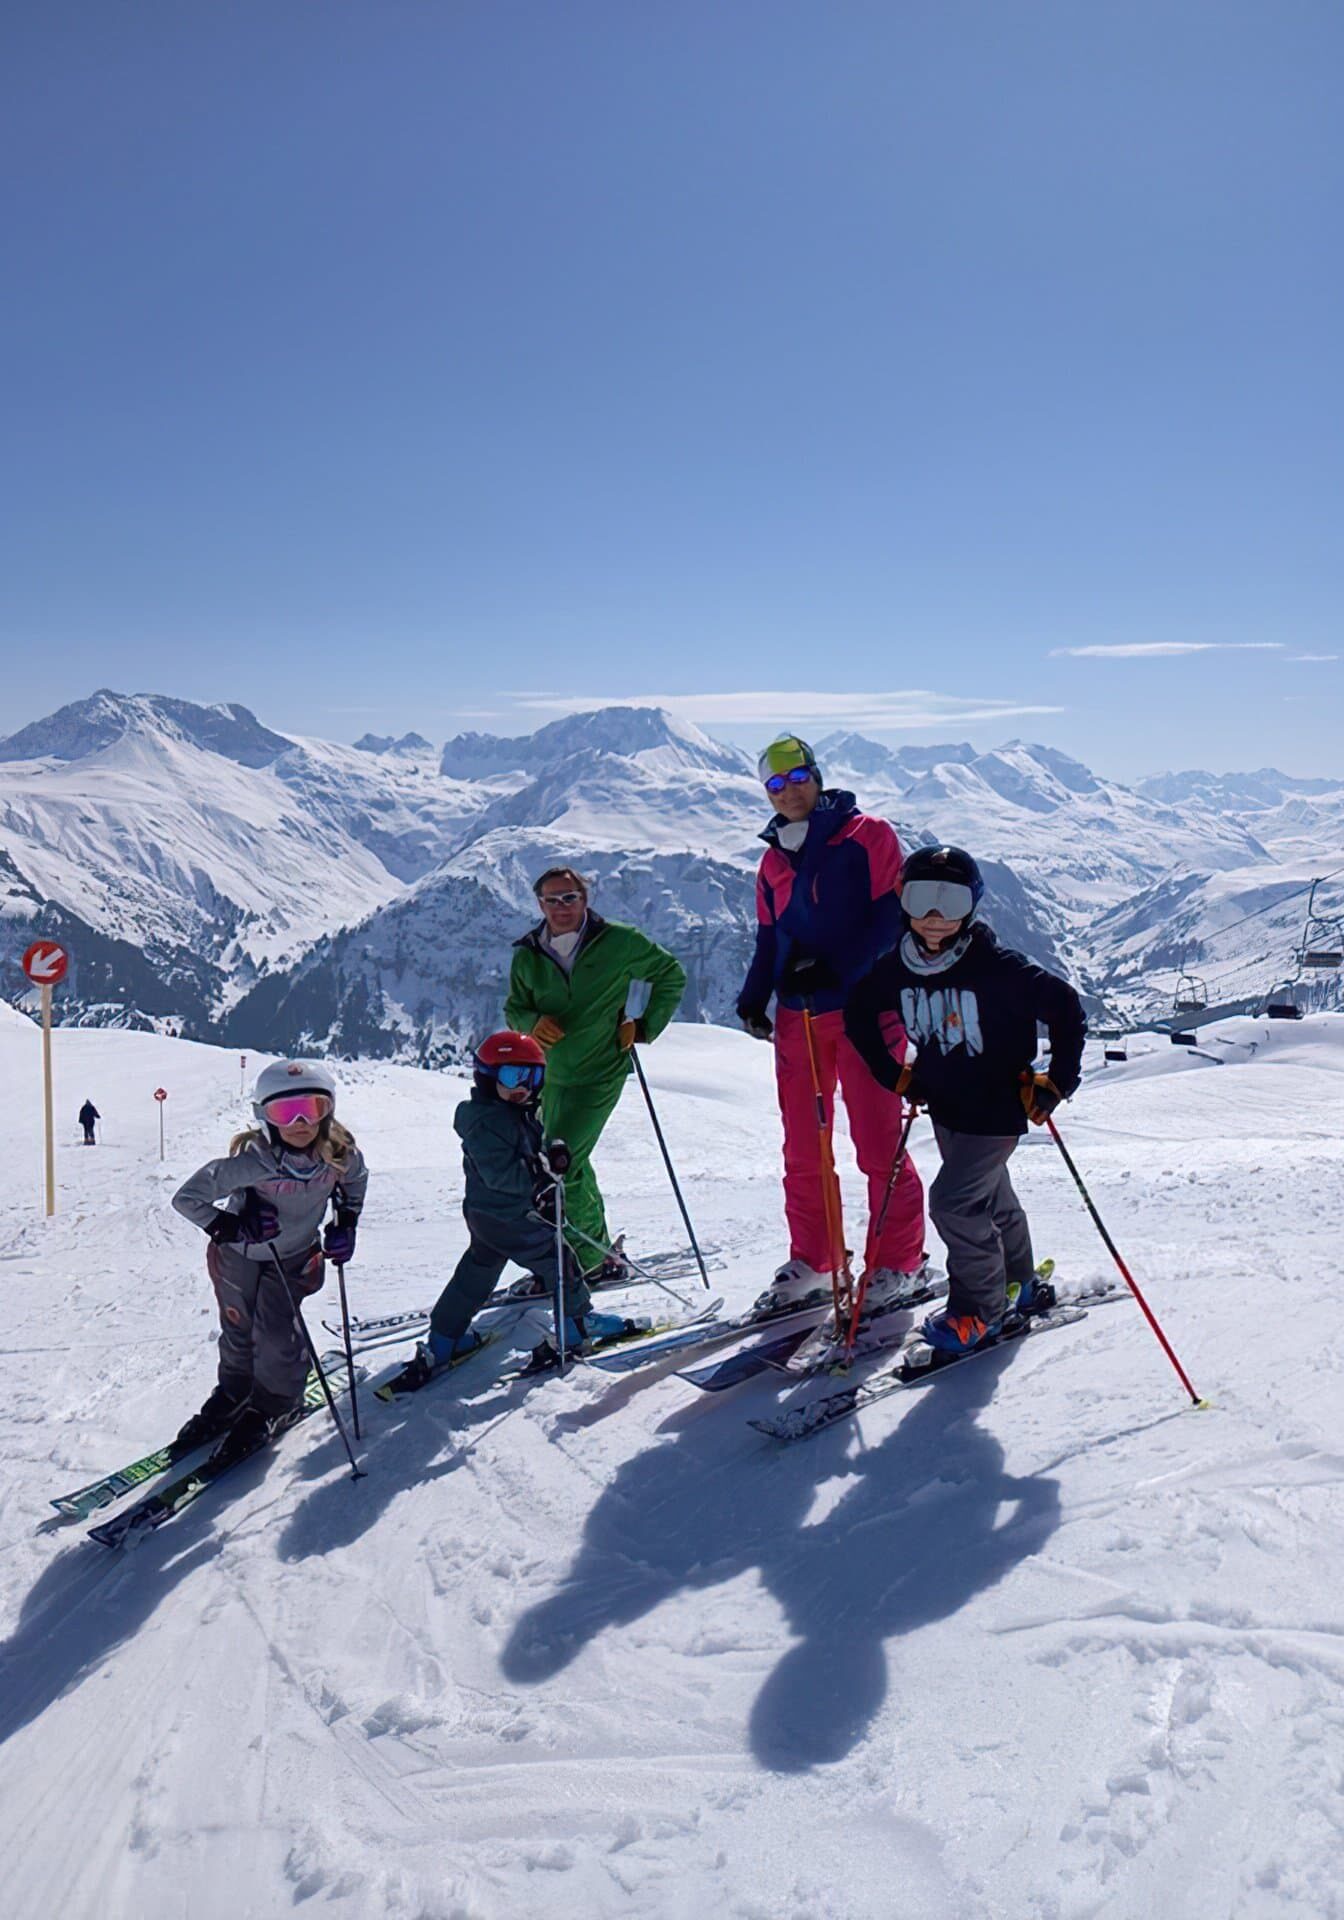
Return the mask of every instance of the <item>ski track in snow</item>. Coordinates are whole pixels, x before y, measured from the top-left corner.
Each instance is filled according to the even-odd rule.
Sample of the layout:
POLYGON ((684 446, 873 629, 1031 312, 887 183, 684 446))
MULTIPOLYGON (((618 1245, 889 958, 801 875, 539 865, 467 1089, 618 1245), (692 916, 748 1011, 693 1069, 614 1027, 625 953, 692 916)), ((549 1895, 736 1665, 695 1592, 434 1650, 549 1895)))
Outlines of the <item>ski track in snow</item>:
MULTIPOLYGON (((353 1484, 330 1426, 316 1419, 129 1553, 109 1555, 50 1517, 49 1498, 163 1440, 209 1389, 214 1317, 199 1237, 169 1209, 174 1185, 244 1122, 234 1054, 150 1035, 62 1030, 55 1044, 60 1115, 93 1092, 113 1143, 85 1152, 61 1119, 58 1218, 40 1218, 37 1033, 0 1007, 0 1058, 17 1113, 14 1202, 0 1229, 6 1316, 0 1347, 0 1821, 8 1914, 237 1920, 305 1908, 346 1917, 806 1920, 1339 1920, 1344 1914, 1344 1611, 1340 1287, 1344 1017, 1319 1015, 1284 1035, 1229 1021, 1229 1066, 1216 1073, 1165 1054, 1090 1078, 1060 1123, 1100 1206, 1212 1409, 1194 1413, 1137 1311, 1124 1302, 787 1449, 762 1442, 745 1418, 825 1390, 772 1377, 725 1396, 697 1396, 670 1368, 499 1388, 509 1340, 418 1399, 383 1408, 364 1390, 366 1479, 353 1484), (169 1159, 158 1162, 154 1085, 169 1086, 169 1159), (1284 1329, 1299 1355, 1278 1366, 1284 1329)), ((715 1029, 675 1028, 646 1059, 696 1221, 726 1263, 713 1279, 732 1310, 750 1301, 782 1252, 769 1050, 715 1029)), ((349 1278, 356 1310, 370 1314, 432 1299, 462 1243, 454 1077, 362 1062, 344 1072, 344 1106, 374 1169, 366 1224, 349 1278)), ((637 1252, 676 1244, 676 1215, 636 1091, 599 1154, 614 1213, 637 1252)), ((1107 1277, 1107 1258, 1047 1138, 1031 1136, 1013 1172, 1064 1287, 1107 1277)), ((840 1154, 854 1230, 859 1185, 846 1144, 840 1154)), ((922 1123, 915 1156, 927 1178, 937 1160, 922 1123)))

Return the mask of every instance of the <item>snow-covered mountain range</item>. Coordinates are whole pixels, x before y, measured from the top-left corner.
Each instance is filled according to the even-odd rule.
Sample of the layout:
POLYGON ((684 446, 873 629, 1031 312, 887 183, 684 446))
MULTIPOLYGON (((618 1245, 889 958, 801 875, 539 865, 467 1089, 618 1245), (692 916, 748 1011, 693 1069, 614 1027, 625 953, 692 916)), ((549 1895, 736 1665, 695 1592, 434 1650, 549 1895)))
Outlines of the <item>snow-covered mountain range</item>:
MULTIPOLYGON (((559 857, 591 874, 602 911, 635 921, 683 955, 690 974, 686 1017, 728 1019, 752 940, 752 876, 765 809, 750 757, 657 708, 613 707, 568 716, 519 739, 464 733, 438 751, 420 735, 364 736, 354 747, 279 734, 240 706, 102 691, 0 740, 0 960, 8 998, 24 998, 14 961, 37 930, 69 941, 76 963, 60 999, 65 1020, 159 1026, 252 1047, 308 1048, 432 1061, 455 1057, 498 1016, 511 945, 532 919, 530 877, 559 857)), ((938 838, 970 846, 987 866, 991 917, 1005 938, 1072 975, 1098 1015, 1126 1022, 1168 1014, 1181 969, 1202 979, 1212 1004, 1256 1000, 1293 970, 1312 877, 1344 866, 1344 781, 1188 771, 1122 786, 1052 748, 1018 742, 981 754, 968 745, 890 747, 846 732, 816 742, 825 777, 896 823, 907 846, 938 838)), ((1339 1004, 1339 979, 1319 973, 1297 989, 1305 1004, 1339 1004)), ((1317 891, 1322 916, 1344 916, 1344 875, 1317 891)))

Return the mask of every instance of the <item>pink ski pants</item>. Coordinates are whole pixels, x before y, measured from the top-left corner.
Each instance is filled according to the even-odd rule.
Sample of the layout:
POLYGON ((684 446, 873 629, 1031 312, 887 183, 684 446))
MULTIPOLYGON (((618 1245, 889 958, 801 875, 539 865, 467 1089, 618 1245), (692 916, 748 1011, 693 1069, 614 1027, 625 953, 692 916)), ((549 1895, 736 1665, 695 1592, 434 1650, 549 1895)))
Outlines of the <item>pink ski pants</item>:
MULTIPOLYGON (((791 1257, 803 1260, 818 1271, 830 1272, 832 1263, 823 1197, 817 1114, 802 1011, 777 1006, 774 1037, 778 1098, 784 1129, 784 1191, 791 1257)), ((869 1242, 883 1202, 902 1123, 901 1097, 880 1086, 844 1033, 843 1013, 837 1010, 813 1016, 813 1038, 827 1124, 832 1122, 837 1080, 842 1094, 858 1163, 869 1184, 869 1242)), ((924 1248, 924 1203, 922 1181, 908 1157, 890 1198, 880 1244, 866 1246, 865 1265, 909 1272, 918 1269, 924 1248)), ((894 1059, 904 1058, 904 1038, 889 1042, 894 1059)))

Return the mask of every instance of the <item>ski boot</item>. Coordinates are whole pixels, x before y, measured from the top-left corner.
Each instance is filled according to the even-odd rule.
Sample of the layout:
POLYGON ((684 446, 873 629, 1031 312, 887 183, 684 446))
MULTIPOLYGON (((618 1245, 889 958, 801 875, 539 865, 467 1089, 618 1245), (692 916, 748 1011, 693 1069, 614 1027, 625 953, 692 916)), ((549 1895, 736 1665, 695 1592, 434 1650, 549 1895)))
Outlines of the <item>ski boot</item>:
POLYGON ((427 1384, 437 1373, 456 1364, 484 1344, 483 1336, 472 1327, 455 1337, 441 1335, 431 1329, 425 1341, 418 1344, 415 1353, 399 1378, 405 1391, 415 1391, 427 1384))
POLYGON ((918 1269, 908 1273, 883 1267, 874 1270, 867 1278, 863 1299, 865 1314, 878 1315, 896 1311, 925 1289, 927 1275, 927 1263, 922 1263, 918 1269))
MULTIPOLYGON (((589 1311, 585 1316, 566 1316, 564 1323, 565 1358, 575 1357, 595 1344, 635 1329, 635 1322, 619 1315, 589 1311)), ((539 1342, 532 1352, 527 1371, 546 1371, 558 1365, 559 1357, 553 1338, 549 1337, 539 1342)))
POLYGON ((1054 1269, 1054 1260, 1047 1260, 1040 1263, 1031 1275, 1019 1282, 1010 1280, 1007 1289, 1007 1310, 1009 1315, 1025 1318, 1048 1311, 1056 1304, 1057 1297, 1050 1277, 1054 1269))
POLYGON ((281 1410, 269 1410, 254 1399, 244 1406, 208 1459, 207 1464, 213 1469, 228 1467, 269 1446, 303 1417, 304 1405, 302 1399, 281 1410))
POLYGON ((235 1395, 221 1385, 217 1385, 197 1413, 186 1421, 170 1446, 170 1459, 175 1462, 224 1435, 242 1413, 248 1398, 246 1385, 241 1395, 235 1395))
POLYGON ((1002 1317, 988 1321, 974 1313, 955 1313, 945 1310, 927 1318, 919 1327, 919 1339, 935 1353, 961 1357, 985 1345, 991 1344, 998 1338, 1004 1323, 1002 1317))
POLYGON ((818 1271, 801 1259, 791 1258, 777 1270, 771 1287, 758 1297, 752 1308, 753 1314, 764 1316, 791 1310, 816 1300, 820 1305, 832 1297, 832 1278, 830 1274, 818 1271))

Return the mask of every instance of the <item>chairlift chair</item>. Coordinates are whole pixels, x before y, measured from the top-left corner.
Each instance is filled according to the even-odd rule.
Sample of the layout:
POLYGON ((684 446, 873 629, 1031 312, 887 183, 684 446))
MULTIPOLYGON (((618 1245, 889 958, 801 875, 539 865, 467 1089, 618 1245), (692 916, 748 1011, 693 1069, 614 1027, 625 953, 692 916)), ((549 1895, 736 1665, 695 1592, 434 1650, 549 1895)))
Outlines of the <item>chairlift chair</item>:
POLYGON ((1119 1044, 1105 1045, 1103 1057, 1104 1064, 1119 1064, 1126 1063, 1128 1058, 1127 1047, 1122 1040, 1119 1044))
POLYGON ((1172 1030, 1170 1035, 1171 1044, 1191 1048, 1198 1046, 1198 1038, 1196 1034, 1188 1031, 1172 1030))
POLYGON ((1182 969, 1177 980, 1173 1001, 1173 1012, 1178 1013, 1195 1013, 1205 1011, 1209 1003, 1207 986, 1202 979, 1189 973, 1182 969))
POLYGON ((1314 879, 1311 886, 1307 914, 1297 958, 1298 976, 1305 972, 1338 972, 1344 964, 1344 920, 1318 913, 1315 909, 1316 890, 1322 883, 1320 879, 1314 879))

